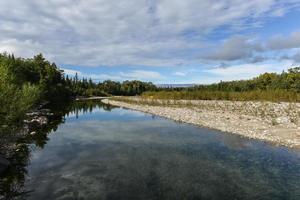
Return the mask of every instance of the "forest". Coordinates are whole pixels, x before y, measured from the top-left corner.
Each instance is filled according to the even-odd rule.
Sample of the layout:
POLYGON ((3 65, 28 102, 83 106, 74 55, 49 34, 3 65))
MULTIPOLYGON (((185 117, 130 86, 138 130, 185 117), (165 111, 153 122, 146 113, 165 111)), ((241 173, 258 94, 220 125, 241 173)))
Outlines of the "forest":
POLYGON ((230 100, 247 101, 251 100, 260 101, 269 101, 278 102, 282 101, 295 102, 300 102, 300 67, 295 67, 290 69, 286 73, 284 70, 281 74, 273 73, 266 73, 259 75, 259 76, 249 80, 230 81, 224 82, 222 81, 218 83, 207 85, 197 85, 193 87, 183 88, 158 88, 156 92, 151 91, 143 93, 143 97, 148 97, 162 99, 180 99, 203 100, 230 100))
POLYGON ((139 95, 143 92, 156 89, 155 85, 151 83, 147 83, 139 81, 124 81, 122 83, 108 80, 103 82, 96 83, 91 80, 92 79, 78 78, 78 75, 71 78, 65 75, 63 71, 57 67, 55 63, 51 63, 44 58, 42 54, 38 54, 32 58, 15 58, 13 54, 2 53, 0 56, 0 126, 9 126, 11 122, 13 124, 21 121, 27 111, 31 108, 47 104, 56 104, 69 101, 78 96, 82 96, 86 97, 93 96, 125 95, 139 95))
POLYGON ((291 68, 287 72, 283 71, 281 74, 271 73, 265 73, 252 79, 248 80, 222 82, 208 85, 197 85, 193 87, 183 88, 158 88, 150 82, 130 81, 119 82, 108 80, 96 83, 89 79, 83 78, 79 78, 77 74, 73 77, 68 76, 53 63, 46 60, 41 53, 31 58, 15 58, 13 54, 2 53, 0 57, 0 117, 1 125, 6 125, 20 121, 27 111, 31 108, 39 105, 65 102, 70 101, 76 97, 105 96, 115 95, 118 96, 128 96, 141 95, 148 98, 173 99, 219 100, 237 100, 244 101, 248 100, 285 101, 300 102, 300 67, 291 68))
POLYGON ((90 79, 88 80, 84 78, 83 79, 79 79, 77 73, 73 78, 69 78, 67 75, 65 78, 65 84, 72 93, 73 96, 82 96, 86 97, 95 96, 108 96, 113 95, 130 96, 139 95, 146 91, 154 91, 156 90, 156 86, 150 82, 144 82, 136 80, 130 81, 123 81, 122 83, 115 81, 110 80, 106 80, 102 82, 96 83, 94 82, 90 79))

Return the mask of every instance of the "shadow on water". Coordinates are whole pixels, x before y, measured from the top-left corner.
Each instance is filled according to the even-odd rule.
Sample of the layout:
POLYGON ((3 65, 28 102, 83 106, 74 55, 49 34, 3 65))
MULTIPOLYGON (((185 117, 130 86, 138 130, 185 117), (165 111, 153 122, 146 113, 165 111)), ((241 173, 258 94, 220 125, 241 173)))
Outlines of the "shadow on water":
POLYGON ((47 108, 54 114, 48 117, 48 123, 41 126, 34 124, 17 124, 5 127, 0 127, 0 161, 4 160, 9 162, 4 167, 2 162, 0 162, 0 199, 26 199, 32 191, 26 190, 24 186, 27 173, 27 167, 30 162, 31 151, 37 148, 39 149, 43 149, 49 139, 49 134, 55 132, 60 124, 63 124, 70 113, 76 113, 76 118, 78 118, 78 113, 83 113, 92 112, 93 109, 97 108, 101 108, 109 112, 114 107, 91 100, 89 101, 78 101, 66 104, 58 105, 49 105, 47 108), (34 133, 36 134, 29 134, 34 133))
POLYGON ((4 199, 142 199, 266 199, 299 199, 300 193, 300 152, 285 148, 269 145, 262 142, 247 139, 234 135, 220 133, 212 130, 179 123, 138 112, 114 107, 91 101, 82 101, 59 107, 50 108, 54 114, 50 117, 48 125, 40 127, 35 127, 36 134, 23 137, 17 134, 12 141, 13 151, 6 151, 1 148, 1 153, 7 157, 11 165, 1 174, 0 193, 4 199))

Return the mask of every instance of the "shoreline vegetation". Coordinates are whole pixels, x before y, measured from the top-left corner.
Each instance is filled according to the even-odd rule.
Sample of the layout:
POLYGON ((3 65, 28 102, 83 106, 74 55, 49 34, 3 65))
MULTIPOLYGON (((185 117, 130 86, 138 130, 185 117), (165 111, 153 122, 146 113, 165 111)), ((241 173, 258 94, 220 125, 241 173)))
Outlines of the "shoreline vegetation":
MULTIPOLYGON (((227 132, 238 134, 247 137, 271 142, 277 144, 295 148, 300 148, 300 129, 299 125, 300 111, 300 68, 296 67, 280 74, 266 73, 250 80, 225 82, 208 85, 198 85, 186 88, 159 88, 150 82, 144 82, 136 80, 119 82, 108 80, 95 83, 91 79, 79 78, 77 74, 71 77, 64 74, 63 70, 59 69, 56 64, 48 61, 40 54, 30 58, 16 58, 11 54, 0 54, 0 190, 6 196, 21 195, 25 177, 26 166, 30 160, 30 150, 32 144, 42 149, 48 139, 47 134, 57 129, 58 124, 63 123, 66 114, 73 109, 72 104, 80 104, 84 110, 90 110, 89 101, 101 101, 105 103, 149 113, 174 120, 212 128, 227 132), (6 176, 11 178, 1 179, 6 176)), ((74 110, 76 114, 79 110, 74 110)))
MULTIPOLYGON (((156 87, 150 82, 132 81, 117 82, 108 80, 106 81, 95 83, 91 79, 79 78, 77 73, 74 77, 68 77, 56 64, 46 60, 41 53, 31 58, 26 58, 16 57, 12 54, 0 53, 0 179, 3 172, 11 170, 9 166, 14 166, 14 163, 24 162, 16 158, 24 151, 28 153, 29 148, 29 144, 34 143, 37 146, 45 145, 33 142, 32 138, 43 138, 47 136, 42 133, 47 127, 50 127, 49 132, 53 129, 51 127, 53 122, 52 118, 58 118, 61 122, 64 118, 65 110, 74 100, 82 98, 87 98, 95 96, 127 95, 139 95, 146 91, 155 90, 156 87), (51 113, 54 108, 55 112, 51 113)), ((0 183, 0 194, 2 188, 0 183)))
MULTIPOLYGON (((180 91, 172 90, 174 91, 168 89, 166 90, 154 92, 146 92, 142 94, 143 97, 156 99, 175 100, 216 100, 239 101, 259 101, 280 102, 300 102, 300 92, 296 91, 292 91, 283 89, 265 90, 255 90, 239 92, 235 91, 223 91, 215 90, 217 91, 209 90, 198 90, 194 88, 192 89, 185 89, 180 91)), ((299 85, 300 87, 300 82, 299 85)))
POLYGON ((264 73, 252 79, 246 80, 229 81, 216 83, 207 85, 196 85, 192 87, 182 88, 160 88, 155 91, 147 91, 142 94, 142 96, 150 98, 158 99, 189 100, 220 100, 243 101, 260 101, 283 102, 300 102, 300 67, 295 67, 289 69, 279 74, 275 73, 264 73))
POLYGON ((103 99, 102 102, 110 105, 123 107, 144 112, 177 121, 210 128, 222 131, 223 132, 237 134, 249 138, 270 142, 277 145, 281 145, 293 148, 300 149, 300 103, 279 102, 281 103, 267 102, 241 101, 207 100, 174 100, 156 99, 137 97, 117 97, 110 99, 103 99))
MULTIPOLYGON (((121 82, 106 80, 102 82, 94 82, 90 79, 80 77, 76 74, 70 78, 57 65, 46 60, 41 53, 31 58, 15 58, 13 54, 0 53, 0 138, 11 138, 11 145, 13 145, 26 125, 27 114, 54 106, 65 105, 75 100, 94 99, 100 100, 104 97, 110 97, 111 100, 103 100, 113 103, 113 99, 118 100, 123 99, 128 107, 133 107, 131 103, 138 104, 136 109, 149 112, 159 107, 162 111, 169 109, 179 109, 177 114, 169 117, 179 121, 189 122, 191 119, 183 119, 176 117, 178 113, 188 111, 192 115, 202 116, 209 115, 214 117, 212 110, 224 125, 219 130, 238 132, 243 132, 240 127, 240 123, 232 123, 230 119, 239 118, 235 122, 242 121, 249 116, 255 117, 257 122, 251 129, 246 122, 251 124, 252 120, 246 120, 244 126, 251 130, 258 130, 262 127, 272 125, 272 130, 277 127, 283 131, 277 133, 267 133, 262 136, 255 134, 252 138, 268 137, 275 134, 280 142, 291 146, 297 146, 299 141, 292 130, 296 127, 299 133, 299 122, 300 82, 300 67, 295 67, 281 73, 265 73, 249 80, 229 81, 206 85, 195 85, 191 87, 183 88, 178 87, 160 88, 149 82, 144 82, 136 80, 128 80, 121 82), (259 110, 266 105, 265 101, 275 102, 271 106, 267 106, 266 110, 259 110), (292 136, 285 139, 281 142, 281 138, 288 134, 292 136), (233 116, 225 120, 230 112, 233 116), (235 106, 240 104, 239 108, 235 111, 235 106), (247 108, 253 108, 254 114, 247 108), (122 96, 118 98, 111 98, 115 96, 122 96), (281 132, 288 133, 281 136, 281 132), (288 103, 275 103, 277 102, 290 102, 288 103), (271 119, 268 115, 274 115, 271 119), (139 96, 138 98, 129 96, 139 96), (233 127, 229 129, 225 127, 233 127)), ((0 156, 4 154, 0 148, 0 156)), ((36 116, 36 120, 43 120, 36 116)), ((204 126, 213 127, 204 123, 204 126)), ((164 115, 168 115, 168 111, 164 115)))
POLYGON ((8 132, 6 127, 8 127, 22 124, 25 118, 27 113, 38 108, 42 108, 48 105, 52 105, 65 104, 79 98, 87 98, 95 96, 102 96, 121 95, 126 96, 135 95, 139 95, 146 91, 153 91, 156 89, 155 85, 150 82, 144 82, 135 80, 131 81, 118 82, 109 80, 101 82, 94 82, 90 79, 84 78, 79 78, 78 74, 75 74, 72 78, 64 74, 63 70, 59 69, 56 64, 48 61, 44 58, 42 54, 38 54, 32 58, 15 58, 13 54, 0 53, 0 135, 5 134, 2 132, 8 132))

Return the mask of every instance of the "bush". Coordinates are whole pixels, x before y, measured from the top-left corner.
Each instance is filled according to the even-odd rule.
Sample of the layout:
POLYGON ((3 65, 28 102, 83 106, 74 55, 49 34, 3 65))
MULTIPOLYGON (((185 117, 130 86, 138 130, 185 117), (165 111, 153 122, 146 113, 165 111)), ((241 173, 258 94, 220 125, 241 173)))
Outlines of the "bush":
POLYGON ((12 75, 9 75, 8 70, 2 66, 0 66, 0 125, 7 125, 19 121, 23 118, 25 114, 37 101, 40 98, 41 92, 38 86, 33 85, 29 83, 24 84, 20 87, 12 83, 14 79, 12 75))

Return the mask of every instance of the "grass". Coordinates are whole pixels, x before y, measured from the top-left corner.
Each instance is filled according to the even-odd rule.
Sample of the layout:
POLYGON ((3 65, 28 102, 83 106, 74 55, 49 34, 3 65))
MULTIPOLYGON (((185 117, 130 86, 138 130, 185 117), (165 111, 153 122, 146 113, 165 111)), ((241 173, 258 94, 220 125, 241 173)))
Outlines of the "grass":
POLYGON ((234 92, 212 91, 205 91, 198 90, 194 91, 168 91, 146 92, 141 95, 144 97, 156 99, 162 99, 185 100, 220 100, 241 101, 259 101, 282 102, 300 102, 300 93, 290 91, 282 90, 257 90, 245 92, 234 92))

